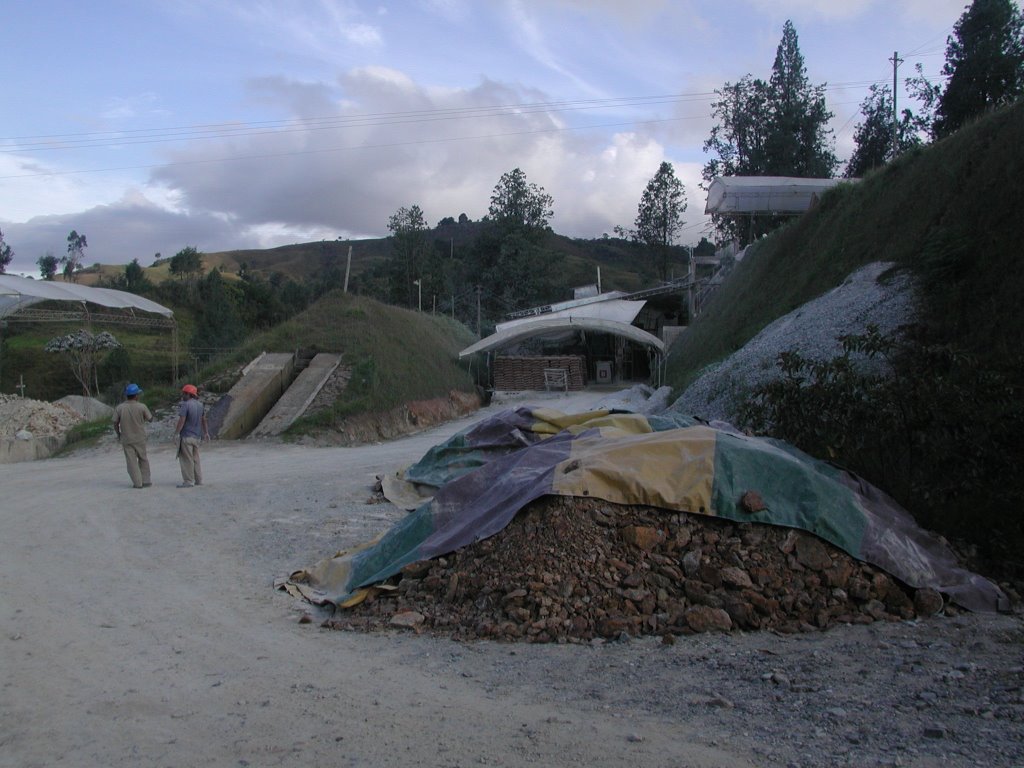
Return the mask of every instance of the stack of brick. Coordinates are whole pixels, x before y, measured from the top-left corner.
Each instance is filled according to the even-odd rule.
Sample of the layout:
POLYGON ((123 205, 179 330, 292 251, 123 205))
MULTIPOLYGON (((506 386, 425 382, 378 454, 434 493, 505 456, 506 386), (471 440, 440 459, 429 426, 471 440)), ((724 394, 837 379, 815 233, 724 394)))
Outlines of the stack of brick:
POLYGON ((567 371, 569 390, 582 390, 587 382, 585 358, 579 354, 558 356, 508 357, 497 357, 494 362, 494 389, 500 391, 545 390, 544 369, 559 368, 567 371))

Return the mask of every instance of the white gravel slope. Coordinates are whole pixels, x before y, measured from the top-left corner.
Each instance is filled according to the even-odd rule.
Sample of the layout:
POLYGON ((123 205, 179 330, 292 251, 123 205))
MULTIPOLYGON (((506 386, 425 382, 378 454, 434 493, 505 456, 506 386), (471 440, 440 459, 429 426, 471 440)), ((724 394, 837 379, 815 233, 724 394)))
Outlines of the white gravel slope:
POLYGON ((864 333, 869 324, 875 324, 883 334, 889 334, 914 320, 915 300, 911 279, 903 272, 881 282, 877 279, 894 265, 887 262, 876 262, 857 270, 838 287, 771 323, 739 350, 723 361, 707 368, 671 406, 672 410, 711 420, 734 421, 736 406, 743 396, 759 385, 780 375, 775 361, 781 352, 795 349, 805 357, 818 360, 831 359, 842 352, 839 336, 864 333))

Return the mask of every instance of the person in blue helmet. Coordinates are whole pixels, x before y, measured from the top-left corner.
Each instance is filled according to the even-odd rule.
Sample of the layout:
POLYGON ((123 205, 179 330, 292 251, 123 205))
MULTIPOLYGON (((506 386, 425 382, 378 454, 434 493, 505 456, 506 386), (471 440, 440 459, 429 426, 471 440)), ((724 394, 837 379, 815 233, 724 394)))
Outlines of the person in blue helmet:
POLYGON ((153 416, 147 406, 137 399, 142 391, 136 383, 129 383, 124 390, 126 400, 116 407, 113 422, 114 430, 120 441, 125 455, 128 473, 131 479, 133 488, 144 488, 152 485, 150 466, 147 455, 145 422, 152 421, 153 416))

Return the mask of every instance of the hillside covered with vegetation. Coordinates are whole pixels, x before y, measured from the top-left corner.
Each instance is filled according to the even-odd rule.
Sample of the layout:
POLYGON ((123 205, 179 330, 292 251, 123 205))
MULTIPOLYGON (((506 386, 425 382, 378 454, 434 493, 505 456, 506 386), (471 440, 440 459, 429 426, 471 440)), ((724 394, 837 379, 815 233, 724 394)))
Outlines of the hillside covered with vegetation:
POLYGON ((753 425, 771 423, 773 432, 817 456, 846 465, 891 493, 928 527, 972 543, 994 569, 1024 574, 1024 519, 1017 508, 1024 486, 1020 433, 1024 426, 1024 319, 1020 311, 1024 279, 1018 263, 1021 251, 1018 218, 1024 189, 1024 102, 985 116, 927 147, 914 149, 855 184, 842 185, 824 196, 817 209, 754 244, 693 327, 671 348, 667 378, 681 392, 706 366, 731 354, 771 322, 839 284, 850 273, 868 262, 891 261, 918 278, 923 315, 904 345, 888 340, 851 340, 869 352, 890 358, 897 373, 892 383, 856 375, 840 364, 816 368, 807 364, 792 369, 783 386, 764 392, 750 410, 753 425))

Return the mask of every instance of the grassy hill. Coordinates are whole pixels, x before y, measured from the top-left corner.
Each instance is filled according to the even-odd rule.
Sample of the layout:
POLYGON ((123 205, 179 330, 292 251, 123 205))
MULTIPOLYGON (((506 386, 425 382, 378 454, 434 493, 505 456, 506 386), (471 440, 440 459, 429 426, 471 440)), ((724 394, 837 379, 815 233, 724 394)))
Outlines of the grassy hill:
POLYGON ((469 369, 458 361, 458 352, 476 339, 468 329, 444 315, 430 315, 384 304, 371 299, 335 291, 327 295, 303 312, 268 331, 251 336, 241 348, 230 357, 219 361, 200 374, 201 379, 215 376, 226 367, 240 366, 262 352, 290 352, 298 348, 343 353, 343 363, 354 370, 347 387, 339 396, 332 410, 307 420, 304 428, 329 427, 348 416, 365 413, 382 413, 410 401, 444 397, 451 391, 473 392, 475 388, 469 369))

